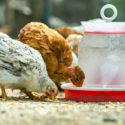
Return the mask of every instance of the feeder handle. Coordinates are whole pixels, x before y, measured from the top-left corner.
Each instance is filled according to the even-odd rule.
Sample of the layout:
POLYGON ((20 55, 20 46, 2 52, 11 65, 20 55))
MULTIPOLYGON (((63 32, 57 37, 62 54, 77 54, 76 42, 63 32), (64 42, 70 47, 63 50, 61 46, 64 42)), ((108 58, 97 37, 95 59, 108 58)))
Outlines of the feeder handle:
POLYGON ((100 14, 103 20, 107 21, 108 22, 112 22, 117 16, 117 10, 115 6, 111 4, 106 4, 108 5, 104 5, 101 9, 100 14), (110 9, 109 8, 113 10, 113 15, 110 17, 106 17, 104 13, 106 9, 110 9))

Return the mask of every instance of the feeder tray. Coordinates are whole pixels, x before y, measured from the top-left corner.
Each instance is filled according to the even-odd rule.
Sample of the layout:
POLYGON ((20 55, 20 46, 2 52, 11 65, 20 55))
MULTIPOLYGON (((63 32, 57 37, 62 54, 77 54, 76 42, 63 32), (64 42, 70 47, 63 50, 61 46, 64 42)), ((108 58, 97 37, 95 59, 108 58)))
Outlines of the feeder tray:
POLYGON ((82 20, 82 24, 84 31, 84 35, 80 43, 78 48, 79 52, 78 63, 79 65, 85 73, 86 78, 83 87, 76 87, 71 84, 66 84, 62 85, 62 87, 65 91, 65 95, 67 100, 71 100, 89 102, 98 102, 119 101, 125 101, 125 22, 110 22, 117 17, 117 10, 113 5, 109 5, 109 4, 104 6, 101 10, 101 15, 104 20, 105 21, 97 22, 83 22, 82 20), (105 17, 104 12, 107 8, 109 8, 113 10, 114 14, 112 17, 105 17))

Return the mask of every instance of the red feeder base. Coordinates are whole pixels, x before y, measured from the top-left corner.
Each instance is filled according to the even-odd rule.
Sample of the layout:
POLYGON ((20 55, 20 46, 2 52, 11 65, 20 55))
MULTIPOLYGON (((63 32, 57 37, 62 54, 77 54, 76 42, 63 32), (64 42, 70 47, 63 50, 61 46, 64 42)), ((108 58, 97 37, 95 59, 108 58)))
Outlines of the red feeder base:
POLYGON ((125 91, 94 91, 80 90, 82 91, 78 90, 71 90, 65 89, 65 96, 67 100, 81 101, 86 102, 106 102, 113 101, 111 102, 120 101, 125 101, 125 91))
POLYGON ((97 86, 95 87, 91 87, 91 88, 86 86, 80 87, 76 87, 72 84, 70 83, 68 84, 63 84, 62 87, 65 91, 65 96, 67 100, 81 101, 86 102, 106 102, 113 101, 111 102, 120 101, 125 101, 125 87, 121 87, 119 86, 118 88, 118 86, 114 88, 110 87, 112 86, 105 88, 97 86))

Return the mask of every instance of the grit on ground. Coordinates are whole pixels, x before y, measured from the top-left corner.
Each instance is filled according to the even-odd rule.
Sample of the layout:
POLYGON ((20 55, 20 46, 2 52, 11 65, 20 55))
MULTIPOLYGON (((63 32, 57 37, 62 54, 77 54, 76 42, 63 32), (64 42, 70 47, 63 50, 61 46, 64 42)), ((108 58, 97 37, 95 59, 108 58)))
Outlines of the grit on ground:
POLYGON ((82 102, 66 101, 64 98, 64 93, 60 93, 58 97, 57 96, 57 100, 53 101, 46 99, 46 101, 38 101, 40 100, 33 101, 27 98, 23 99, 17 100, 19 95, 21 94, 17 91, 11 92, 13 91, 7 90, 7 94, 11 96, 15 97, 15 100, 14 98, 10 100, 6 101, 0 99, 0 125, 50 125, 114 125, 118 125, 125 124, 125 103, 123 102, 119 102, 111 103, 113 102, 101 103, 86 103, 82 102))

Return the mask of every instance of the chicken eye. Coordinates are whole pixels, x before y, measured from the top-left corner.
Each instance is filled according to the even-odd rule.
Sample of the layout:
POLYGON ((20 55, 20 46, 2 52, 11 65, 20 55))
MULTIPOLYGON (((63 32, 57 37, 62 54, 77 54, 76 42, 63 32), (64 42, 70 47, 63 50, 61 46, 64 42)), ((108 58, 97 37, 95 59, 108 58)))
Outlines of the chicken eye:
POLYGON ((52 90, 49 92, 53 93, 56 91, 52 90))

